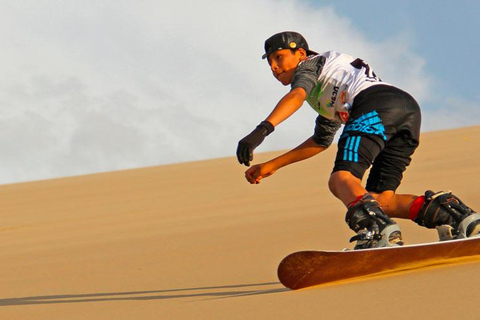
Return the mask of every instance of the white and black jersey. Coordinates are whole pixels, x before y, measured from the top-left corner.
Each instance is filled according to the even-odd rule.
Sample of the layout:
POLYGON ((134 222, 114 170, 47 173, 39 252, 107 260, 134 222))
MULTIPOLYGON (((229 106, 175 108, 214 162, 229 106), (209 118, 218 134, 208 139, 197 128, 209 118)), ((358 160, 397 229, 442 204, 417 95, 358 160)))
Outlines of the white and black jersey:
POLYGON ((354 99, 360 92, 372 86, 385 83, 382 82, 362 59, 355 58, 350 55, 333 51, 329 51, 315 56, 310 56, 299 64, 294 74, 291 85, 292 89, 299 87, 303 88, 307 94, 306 102, 319 114, 316 120, 315 131, 313 137, 317 144, 327 147, 332 143, 335 133, 349 118, 354 99))
POLYGON ((329 51, 318 55, 309 57, 298 65, 291 84, 291 88, 301 87, 307 92, 307 101, 312 108, 320 115, 328 119, 341 123, 345 123, 348 119, 348 112, 353 103, 354 99, 358 93, 365 89, 378 84, 384 84, 363 60, 346 54, 333 51, 329 51))

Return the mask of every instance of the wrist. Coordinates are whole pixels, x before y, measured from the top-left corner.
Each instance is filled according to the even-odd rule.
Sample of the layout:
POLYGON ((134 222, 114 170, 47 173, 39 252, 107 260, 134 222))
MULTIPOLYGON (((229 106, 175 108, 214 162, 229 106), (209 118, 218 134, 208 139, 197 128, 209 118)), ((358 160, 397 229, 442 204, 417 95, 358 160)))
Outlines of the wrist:
POLYGON ((288 164, 284 161, 284 160, 282 156, 279 156, 279 157, 272 159, 271 160, 267 162, 274 170, 277 170, 283 167, 288 164))
POLYGON ((273 132, 275 128, 273 124, 271 122, 267 121, 262 121, 256 128, 264 130, 263 135, 266 136, 267 136, 273 132))

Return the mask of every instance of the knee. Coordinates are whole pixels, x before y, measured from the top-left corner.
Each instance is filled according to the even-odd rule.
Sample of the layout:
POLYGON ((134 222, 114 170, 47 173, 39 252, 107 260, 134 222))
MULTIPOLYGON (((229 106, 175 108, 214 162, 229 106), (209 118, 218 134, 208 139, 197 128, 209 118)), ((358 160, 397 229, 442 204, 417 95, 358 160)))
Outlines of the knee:
POLYGON ((337 188, 338 182, 337 172, 333 172, 335 173, 332 173, 329 179, 328 184, 329 189, 332 194, 336 196, 337 191, 338 187, 337 188))
POLYGON ((329 189, 332 193, 334 195, 338 198, 340 196, 341 190, 344 190, 348 185, 352 177, 352 173, 345 171, 337 171, 332 173, 329 179, 328 184, 329 189))
POLYGON ((359 197, 364 195, 367 191, 362 187, 360 178, 358 178, 351 173, 347 171, 335 171, 330 177, 328 185, 329 185, 329 188, 333 195, 339 199, 347 206, 353 201, 359 197))

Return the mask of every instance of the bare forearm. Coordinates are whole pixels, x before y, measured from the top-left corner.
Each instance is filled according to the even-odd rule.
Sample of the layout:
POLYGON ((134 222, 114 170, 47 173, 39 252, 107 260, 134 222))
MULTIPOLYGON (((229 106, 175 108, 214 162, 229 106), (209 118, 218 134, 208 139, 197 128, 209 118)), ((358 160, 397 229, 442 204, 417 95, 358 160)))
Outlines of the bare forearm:
POLYGON ((316 155, 326 149, 326 147, 321 146, 315 143, 311 137, 294 149, 276 158, 269 161, 278 169, 287 165, 307 159, 316 155))
POLYGON ((265 120, 269 122, 276 126, 292 115, 294 113, 301 107, 305 99, 306 95, 304 88, 296 88, 292 90, 282 98, 271 113, 265 120))
POLYGON ((328 148, 319 145, 315 143, 312 137, 311 137, 294 149, 276 158, 261 164, 254 165, 245 172, 245 176, 247 180, 252 184, 258 184, 262 179, 270 176, 276 172, 280 168, 293 163, 310 158, 325 150, 328 148))

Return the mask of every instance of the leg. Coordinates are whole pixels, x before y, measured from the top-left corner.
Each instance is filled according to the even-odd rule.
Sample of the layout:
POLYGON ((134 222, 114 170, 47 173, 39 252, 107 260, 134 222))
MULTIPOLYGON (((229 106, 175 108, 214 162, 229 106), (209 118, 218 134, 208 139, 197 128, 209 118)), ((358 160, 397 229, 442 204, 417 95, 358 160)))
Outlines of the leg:
POLYGON ((395 191, 388 190, 380 193, 369 192, 380 203, 382 208, 387 215, 394 218, 409 219, 410 217, 410 210, 414 201, 419 197, 415 195, 405 194, 395 194, 395 191))
POLYGON ((343 202, 347 206, 348 210, 345 219, 350 228, 358 234, 350 240, 357 241, 355 249, 363 249, 377 247, 394 246, 403 245, 400 229, 396 223, 392 220, 382 211, 380 203, 373 198, 361 185, 361 180, 347 171, 336 171, 331 176, 329 182, 329 186, 333 194, 343 202))
POLYGON ((383 86, 372 89, 368 89, 355 98, 350 119, 347 123, 338 144, 338 150, 334 169, 329 181, 329 185, 331 192, 348 207, 346 221, 351 229, 358 233, 355 239, 357 243, 356 249, 403 244, 398 225, 385 212, 395 217, 405 218, 409 216, 409 210, 416 197, 412 195, 395 195, 395 191, 400 183, 403 172, 410 162, 410 156, 418 145, 418 136, 420 124, 420 115, 418 105, 413 98, 404 92, 392 87, 383 86), (373 162, 373 166, 366 187, 362 187, 361 180, 365 172, 373 162))
MULTIPOLYGON (((348 171, 337 171, 331 174, 329 182, 330 191, 348 207, 354 201, 368 192, 361 184, 361 180, 356 177, 348 171)), ((381 193, 369 192, 379 203, 383 211, 389 216, 395 218, 409 219, 410 214, 409 212, 413 202, 419 197, 415 195, 401 194, 400 195, 391 190, 387 190, 381 193)))
POLYGON ((391 139, 385 148, 375 160, 368 180, 366 188, 380 203, 384 211, 391 217, 408 218, 427 228, 437 228, 441 240, 480 236, 480 215, 467 206, 456 196, 449 192, 442 191, 435 193, 431 191, 427 191, 424 196, 419 197, 411 195, 397 195, 393 192, 400 183, 403 172, 410 162, 410 156, 416 148, 416 142, 407 135, 399 134, 391 139))
POLYGON ((359 196, 363 196, 367 192, 365 188, 361 185, 361 180, 348 171, 341 170, 332 173, 329 182, 329 189, 337 198, 343 202, 346 207, 351 203, 355 201, 359 196))

